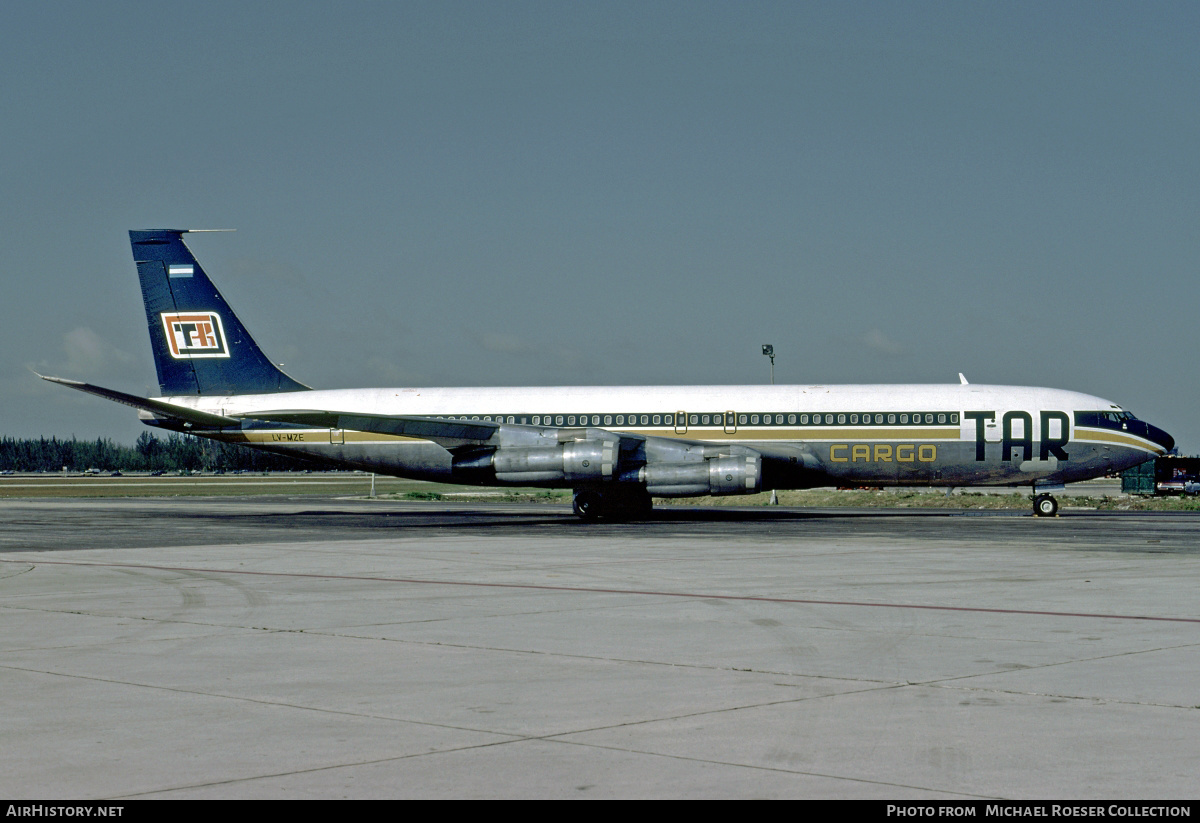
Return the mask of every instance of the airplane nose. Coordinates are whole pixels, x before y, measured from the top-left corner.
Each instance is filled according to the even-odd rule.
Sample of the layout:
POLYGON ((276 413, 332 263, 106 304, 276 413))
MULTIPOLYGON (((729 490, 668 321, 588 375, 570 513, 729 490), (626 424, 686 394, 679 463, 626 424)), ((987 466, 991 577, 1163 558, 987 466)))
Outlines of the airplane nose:
POLYGON ((1174 449, 1175 443, 1174 438, 1163 430, 1141 420, 1134 419, 1125 423, 1124 427, 1127 431, 1153 441, 1169 453, 1174 449))
POLYGON ((1162 429, 1147 423, 1147 438, 1163 447, 1166 452, 1171 452, 1175 446, 1174 438, 1162 429))

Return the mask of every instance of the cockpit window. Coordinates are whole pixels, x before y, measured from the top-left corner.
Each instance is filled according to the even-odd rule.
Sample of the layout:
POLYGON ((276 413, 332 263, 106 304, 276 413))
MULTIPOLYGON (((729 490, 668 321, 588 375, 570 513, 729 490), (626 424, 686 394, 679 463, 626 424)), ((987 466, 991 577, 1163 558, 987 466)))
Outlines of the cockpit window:
POLYGON ((1099 428, 1111 428, 1120 429, 1124 423, 1137 419, 1131 412, 1123 411, 1076 411, 1074 414, 1076 426, 1087 426, 1099 428))

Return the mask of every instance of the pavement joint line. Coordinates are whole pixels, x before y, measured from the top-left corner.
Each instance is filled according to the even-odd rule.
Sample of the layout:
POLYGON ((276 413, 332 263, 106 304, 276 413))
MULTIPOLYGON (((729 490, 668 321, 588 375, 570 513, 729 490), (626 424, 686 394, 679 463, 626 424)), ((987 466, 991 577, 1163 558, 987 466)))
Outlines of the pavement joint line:
POLYGON ((1000 694, 1028 697, 1050 698, 1080 702, 1097 703, 1105 705, 1141 706, 1151 708, 1194 710, 1200 707, 1183 704, 1175 704, 1125 699, 1114 697, 1083 696, 1050 692, 1040 692, 989 687, 979 687, 957 686, 934 681, 927 683, 916 682, 909 684, 955 691, 1000 694))
MULTIPOLYGON (((666 753, 556 739, 545 736, 528 736, 519 738, 396 756, 299 769, 289 771, 150 790, 114 796, 112 799, 124 799, 242 783, 367 766, 418 758, 460 753, 480 749, 531 742, 540 742, 627 753, 652 758, 661 758, 777 773, 936 792, 956 796, 986 798, 990 796, 855 777, 811 772, 754 764, 740 763, 703 758, 692 758, 666 753)), ((569 732, 575 734, 586 732, 569 732)))
MULTIPOLYGON (((360 761, 356 761, 204 783, 138 792, 119 796, 115 799, 142 797, 155 794, 249 782, 413 759, 530 742, 540 742, 627 753, 654 758, 661 758, 801 776, 937 792, 964 797, 989 797, 984 795, 850 776, 814 772, 763 765, 684 756, 661 752, 561 739, 568 735, 578 735, 742 710, 798 702, 819 697, 815 697, 776 701, 685 714, 540 735, 515 735, 511 733, 472 729, 441 724, 423 724, 458 730, 509 736, 510 739, 360 761)), ((879 689, 867 689, 859 691, 875 691, 879 689)))
MULTIPOLYGON (((460 581, 429 578, 405 578, 262 571, 195 567, 178 567, 148 564, 115 563, 46 560, 38 559, 37 564, 82 567, 148 569, 181 573, 187 572, 369 582, 451 586, 500 589, 519 589, 539 591, 666 597, 690 599, 870 608, 910 609, 915 610, 1119 620, 1130 620, 1200 624, 1200 618, 1054 611, 858 601, 842 601, 745 595, 585 587, 558 586, 526 583, 492 583, 476 581, 460 581)), ((29 563, 28 559, 0 559, 4 563, 29 563)))
MULTIPOLYGON (((338 769, 374 765, 442 754, 462 752, 541 739, 537 737, 514 736, 510 734, 513 739, 439 749, 432 751, 412 753, 352 762, 339 763, 265 774, 148 790, 115 796, 113 799, 122 799, 144 797, 157 794, 220 786, 330 771, 338 769)), ((476 731, 450 726, 440 727, 468 731, 476 731)), ((503 734, 495 732, 482 733, 503 734)))
POLYGON ((631 748, 564 740, 553 742, 660 757, 684 761, 753 769, 834 780, 842 780, 860 783, 941 793, 949 795, 985 799, 1002 799, 986 795, 888 781, 874 780, 866 778, 761 765, 740 763, 704 758, 698 758, 660 752, 654 752, 631 748))
POLYGON ((299 711, 422 726, 466 732, 504 736, 518 740, 529 737, 517 733, 500 731, 376 714, 269 700, 233 694, 227 694, 155 684, 75 673, 50 671, 27 666, 0 663, 0 669, 18 672, 102 683, 121 686, 205 697, 215 700, 227 700, 254 704, 273 708, 290 709, 299 711))
MULTIPOLYGON (((399 643, 416 646, 433 647, 571 659, 634 665, 659 666, 707 671, 725 671, 774 676, 875 684, 879 687, 891 687, 900 684, 896 681, 878 681, 869 679, 818 674, 807 674, 780 670, 709 666, 689 663, 574 654, 557 651, 479 645, 351 633, 343 630, 280 628, 196 621, 168 618, 143 617, 27 606, 1 606, 0 607, 54 614, 66 614, 117 620, 135 620, 161 624, 196 626, 224 631, 238 630, 255 633, 304 635, 314 637, 372 642, 399 643)), ((87 648, 91 645, 74 645, 32 647, 0 651, 0 657, 13 652, 87 648)), ((148 642, 175 642, 203 639, 192 635, 180 635, 152 639, 148 642)), ((0 669, 7 664, 0 663, 0 669)))
MULTIPOLYGON (((219 781, 143 791, 118 796, 122 798, 224 785, 396 761, 432 755, 451 753, 531 741, 540 741, 627 752, 652 757, 662 757, 734 767, 902 787, 906 785, 852 777, 822 774, 775 767, 675 755, 559 739, 565 736, 583 734, 775 706, 853 694, 899 688, 904 684, 881 684, 874 687, 826 695, 815 695, 740 705, 588 728, 563 731, 539 735, 524 735, 490 729, 484 729, 381 715, 302 705, 291 703, 142 683, 85 675, 50 671, 29 667, 0 664, 1 669, 193 695, 222 700, 233 700, 266 706, 433 727, 480 734, 490 734, 510 738, 471 745, 362 761, 357 761, 219 781)), ((914 786, 908 787, 935 791, 945 790, 914 786)), ((976 796, 971 794, 948 792, 965 796, 976 796)))
MULTIPOLYGON (((1061 666, 1198 646, 1200 643, 1184 643, 1173 646, 1131 650, 1089 657, 1056 661, 1015 669, 987 670, 953 677, 899 682, 768 669, 706 666, 688 663, 575 654, 553 651, 430 641, 407 638, 393 638, 326 630, 275 628, 161 618, 120 616, 71 610, 67 611, 25 607, 13 607, 28 610, 117 619, 133 619, 165 624, 190 625, 223 630, 240 630, 258 633, 306 635, 320 637, 459 649, 521 655, 529 655, 633 665, 661 666, 685 669, 734 672, 811 680, 832 680, 854 683, 872 683, 871 687, 734 708, 750 708, 875 691, 882 689, 920 686, 968 692, 990 692, 1035 697, 1045 697, 1075 700, 1095 700, 1075 695, 1002 688, 955 685, 956 681, 1020 673, 1061 666)), ((1103 702, 1161 708, 1193 709, 1191 705, 1107 698, 1103 702)), ((155 638, 152 642, 174 642, 199 639, 192 636, 155 638)), ((42 651, 59 648, 88 648, 79 646, 47 646, 9 651, 42 651)), ((0 668, 35 671, 16 666, 0 663, 0 668)), ((705 714, 729 710, 719 709, 698 713, 705 714)), ((776 684, 787 687, 798 687, 799 684, 776 684)))
MULTIPOLYGON (((977 687, 952 685, 957 681, 968 680, 979 677, 990 677, 1000 675, 1017 674, 1057 667, 1174 650, 1200 647, 1200 643, 1180 643, 1172 646, 1160 646, 1144 649, 1132 649, 1074 659, 1054 661, 1020 668, 989 671, 923 681, 909 681, 909 685, 923 685, 947 689, 960 689, 964 691, 984 691, 1040 697, 1053 697, 1077 700, 1093 700, 1097 698, 1083 698, 1076 695, 1037 692, 993 687, 977 687)), ((1116 698, 1104 698, 1104 702, 1165 708, 1179 708, 1190 709, 1196 707, 1183 704, 1174 704, 1116 698)))
MULTIPOLYGON (((117 619, 134 619, 164 624, 189 625, 222 630, 239 630, 257 633, 306 635, 316 637, 402 644, 429 647, 439 647, 509 654, 540 656, 629 665, 661 666, 684 669, 733 672, 810 680, 831 680, 853 683, 870 683, 871 687, 760 704, 767 705, 833 697, 907 686, 920 686, 968 692, 990 692, 1035 697, 1047 697, 1074 700, 1095 700, 1076 695, 992 687, 956 685, 956 681, 967 681, 975 678, 1022 673, 1061 666, 1169 650, 1192 648, 1200 644, 1184 643, 1173 646, 1122 651, 1111 654, 1057 661, 1015 669, 986 670, 953 677, 924 680, 890 681, 769 669, 707 666, 690 663, 575 654, 554 651, 375 636, 327 630, 276 628, 146 617, 134 617, 75 611, 52 610, 20 607, 28 610, 117 619)), ((1103 702, 1164 708, 1193 709, 1192 705, 1107 698, 1103 702)), ((70 648, 90 648, 90 646, 46 646, 7 650, 0 655, 22 651, 41 651, 70 648)), ((152 642, 176 642, 201 639, 190 635, 155 638, 152 642)), ((0 668, 26 669, 0 662, 0 668)), ((784 687, 800 687, 794 683, 780 683, 784 687)), ((754 708, 755 704, 741 708, 754 708)))

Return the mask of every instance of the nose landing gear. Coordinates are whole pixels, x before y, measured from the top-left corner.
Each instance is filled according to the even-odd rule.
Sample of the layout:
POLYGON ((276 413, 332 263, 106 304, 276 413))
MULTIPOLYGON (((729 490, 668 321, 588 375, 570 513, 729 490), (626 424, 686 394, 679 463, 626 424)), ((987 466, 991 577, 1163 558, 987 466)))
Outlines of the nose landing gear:
POLYGON ((1057 515, 1059 507, 1058 501, 1053 495, 1046 493, 1042 493, 1036 495, 1033 499, 1033 512, 1035 516, 1042 517, 1052 517, 1057 515))

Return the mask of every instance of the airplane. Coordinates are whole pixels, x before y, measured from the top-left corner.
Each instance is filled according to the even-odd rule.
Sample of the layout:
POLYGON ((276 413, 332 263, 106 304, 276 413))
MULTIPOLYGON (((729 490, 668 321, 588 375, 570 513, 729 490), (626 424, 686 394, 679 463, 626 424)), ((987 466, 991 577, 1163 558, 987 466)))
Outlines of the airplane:
POLYGON ((1030 486, 1036 516, 1055 516, 1063 484, 1117 472, 1173 450, 1173 437, 1110 401, 1077 392, 1045 388, 970 384, 960 373, 958 385, 803 385, 313 389, 293 379, 266 357, 185 244, 186 230, 130 230, 161 394, 147 398, 68 379, 41 376, 47 380, 134 407, 149 426, 311 459, 332 466, 445 483, 573 489, 573 511, 584 520, 644 518, 652 509, 654 498, 750 494, 762 491, 833 486, 1030 486))

